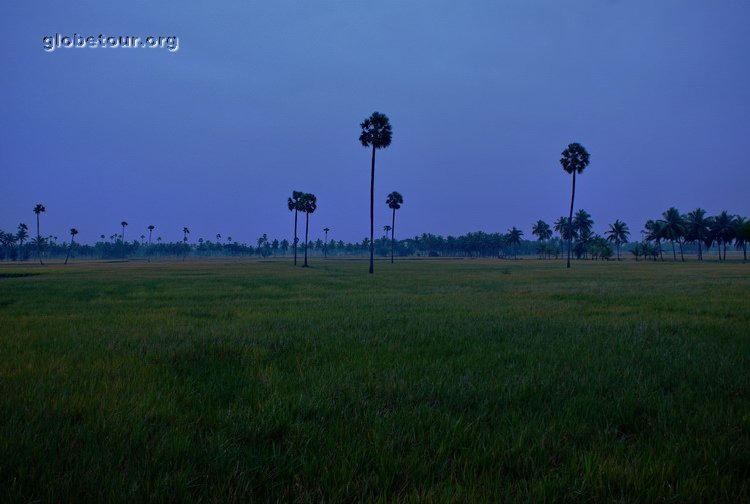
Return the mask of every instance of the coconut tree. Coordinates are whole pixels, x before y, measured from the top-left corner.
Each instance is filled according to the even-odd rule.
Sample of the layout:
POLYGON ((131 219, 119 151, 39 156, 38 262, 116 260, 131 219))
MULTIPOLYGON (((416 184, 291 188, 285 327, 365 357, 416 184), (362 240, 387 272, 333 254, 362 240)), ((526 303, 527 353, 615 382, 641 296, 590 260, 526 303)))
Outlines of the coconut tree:
POLYGON ((129 224, 125 221, 122 221, 120 224, 122 228, 121 240, 122 240, 124 244, 125 241, 125 229, 128 225, 129 224))
POLYGON ((550 227, 547 223, 542 220, 538 220, 532 227, 532 234, 536 236, 539 243, 540 255, 544 250, 544 246, 543 248, 542 243, 548 240, 552 237, 552 231, 550 227))
POLYGON ((514 250, 514 257, 517 257, 517 249, 520 245, 520 240, 523 235, 522 231, 513 226, 508 232, 506 237, 506 241, 514 250))
POLYGON ((323 229, 325 234, 324 251, 324 259, 327 259, 328 236, 328 234, 331 229, 327 227, 323 229))
POLYGON ((40 203, 34 206, 34 213, 36 214, 37 230, 37 238, 36 243, 37 249, 38 259, 41 265, 44 264, 42 260, 41 252, 42 240, 40 233, 40 214, 47 211, 43 204, 40 203))
POLYGON ((308 267, 308 241, 309 219, 309 215, 315 211, 317 207, 317 200, 316 196, 310 193, 304 193, 300 201, 300 211, 304 212, 306 216, 305 241, 304 260, 303 267, 308 267))
POLYGON ((378 112, 373 112, 371 116, 365 119, 360 125, 362 131, 360 135, 359 140, 363 146, 372 148, 370 187, 370 237, 369 241, 370 253, 369 274, 374 272, 374 192, 375 168, 375 154, 377 149, 386 148, 391 144, 392 138, 392 128, 387 116, 378 112))
POLYGON ((298 191, 293 191, 292 197, 288 198, 288 208, 290 211, 294 211, 294 237, 293 241, 294 261, 294 265, 298 264, 297 263, 297 245, 298 241, 297 234, 297 220, 298 212, 301 211, 300 204, 301 204, 301 200, 305 193, 298 191))
POLYGON ((560 254, 563 255, 564 253, 563 246, 565 239, 566 241, 569 233, 565 230, 568 228, 569 224, 568 217, 562 216, 555 221, 553 229, 559 234, 560 238, 560 254))
MULTIPOLYGON (((562 157, 559 162, 568 174, 572 174, 572 187, 571 200, 568 221, 572 228, 573 210, 574 206, 576 174, 581 174, 589 164, 589 154, 585 148, 579 143, 572 143, 561 153, 562 157)), ((568 238, 568 247, 567 268, 570 268, 570 261, 572 242, 572 232, 568 238)))
POLYGON ((70 230, 71 238, 70 245, 69 245, 64 264, 66 265, 68 262, 68 258, 69 260, 70 253, 74 244, 74 237, 78 234, 78 230, 75 228, 71 228, 70 230))
POLYGON ((21 260, 25 260, 24 253, 24 248, 23 250, 24 241, 28 239, 28 226, 24 223, 20 223, 17 229, 16 235, 16 239, 19 243, 19 256, 21 260))
POLYGON ((726 249, 727 243, 731 243, 735 236, 734 217, 725 210, 713 218, 712 223, 712 231, 719 250, 720 261, 721 259, 721 249, 723 245, 723 260, 726 260, 726 249))
POLYGON ((675 207, 671 207, 662 214, 663 220, 662 228, 663 236, 671 242, 673 250, 673 260, 676 261, 675 242, 678 242, 680 247, 682 261, 684 262, 684 258, 682 246, 682 240, 686 234, 685 223, 680 213, 675 207))
POLYGON ((644 224, 646 240, 654 242, 656 245, 655 249, 656 253, 654 257, 658 256, 663 262, 663 256, 662 252, 661 241, 664 237, 664 222, 659 220, 649 220, 644 224))
POLYGON ((610 224, 609 229, 605 234, 607 241, 614 243, 617 251, 617 260, 620 261, 620 252, 621 244, 627 243, 630 233, 627 224, 617 219, 614 223, 610 224))
POLYGON ((392 211, 392 225, 390 226, 391 236, 391 262, 393 265, 394 259, 395 231, 395 218, 396 210, 400 209, 403 202, 403 197, 398 191, 394 191, 389 193, 385 202, 392 211))
POLYGON ((698 243, 698 260, 702 260, 703 244, 707 238, 709 231, 708 227, 709 221, 705 216, 707 211, 701 208, 697 208, 683 217, 685 232, 684 240, 688 243, 698 243))

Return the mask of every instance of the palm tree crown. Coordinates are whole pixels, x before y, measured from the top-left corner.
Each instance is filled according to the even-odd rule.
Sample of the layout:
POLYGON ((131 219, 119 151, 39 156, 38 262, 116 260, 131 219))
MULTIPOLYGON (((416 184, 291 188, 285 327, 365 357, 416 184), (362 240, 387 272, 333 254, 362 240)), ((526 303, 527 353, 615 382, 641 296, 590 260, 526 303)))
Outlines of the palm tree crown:
POLYGON ((386 202, 389 208, 395 210, 400 209, 404 201, 402 196, 398 191, 394 191, 389 193, 387 197, 386 202))
POLYGON ((359 140, 364 147, 371 147, 379 149, 388 147, 391 143, 392 137, 392 128, 387 116, 376 111, 374 112, 360 124, 362 131, 359 140))

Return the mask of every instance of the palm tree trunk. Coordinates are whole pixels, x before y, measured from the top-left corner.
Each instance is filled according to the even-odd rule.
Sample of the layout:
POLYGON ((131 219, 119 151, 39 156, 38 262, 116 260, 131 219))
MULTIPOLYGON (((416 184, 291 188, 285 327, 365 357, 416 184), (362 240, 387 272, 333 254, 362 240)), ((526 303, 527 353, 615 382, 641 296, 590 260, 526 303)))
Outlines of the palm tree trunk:
POLYGON ((671 240, 670 239, 673 250, 673 259, 676 263, 676 252, 674 242, 674 240, 671 240))
POLYGON ((325 236, 324 253, 324 260, 327 259, 327 243, 328 245, 327 234, 328 234, 326 231, 325 236))
POLYGON ((41 255, 41 248, 40 227, 40 219, 39 214, 38 212, 36 216, 37 224, 37 247, 38 257, 40 264, 40 265, 44 265, 41 255))
POLYGON ((575 188, 575 177, 576 173, 574 169, 572 180, 572 191, 570 208, 567 232, 568 234, 568 247, 567 264, 567 268, 570 268, 570 264, 572 241, 572 215, 574 206, 575 188))
POLYGON ((698 260, 702 261, 702 246, 700 238, 698 241, 699 249, 698 260))
POLYGON ((304 258, 304 262, 303 267, 308 267, 307 257, 308 241, 309 216, 309 212, 305 212, 306 214, 306 224, 305 237, 304 258))
POLYGON ((391 238, 391 264, 393 264, 394 260, 394 246, 395 224, 395 211, 396 209, 394 208, 392 213, 392 217, 391 238))
POLYGON ((297 213, 298 213, 297 209, 295 209, 294 230, 293 248, 294 252, 294 264, 296 267, 297 263, 297 213))
POLYGON ((375 145, 373 145, 372 150, 371 173, 370 207, 370 254, 369 273, 374 274, 374 265, 373 261, 374 253, 374 240, 373 242, 374 234, 374 188, 375 166, 375 145))
POLYGON ((726 240, 724 240, 723 245, 723 260, 726 261, 726 240))
POLYGON ((73 243, 73 239, 71 236, 71 241, 67 252, 66 257, 64 264, 67 265, 70 254, 72 247, 73 243))
POLYGON ((681 240, 677 243, 679 243, 679 246, 681 254, 681 261, 683 262, 685 261, 684 258, 682 242, 681 240))

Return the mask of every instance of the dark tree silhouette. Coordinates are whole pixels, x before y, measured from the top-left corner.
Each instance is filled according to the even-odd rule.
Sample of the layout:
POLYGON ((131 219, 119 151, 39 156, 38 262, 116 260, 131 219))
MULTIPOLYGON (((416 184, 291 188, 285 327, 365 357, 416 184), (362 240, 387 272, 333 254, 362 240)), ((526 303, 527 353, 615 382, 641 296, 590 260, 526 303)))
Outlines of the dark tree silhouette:
POLYGON ((360 125, 362 131, 359 138, 361 144, 365 147, 372 147, 371 169, 370 206, 370 237, 369 241, 370 251, 370 256, 369 273, 374 273, 374 244, 373 240, 374 236, 374 188, 375 166, 375 157, 376 149, 386 148, 391 144, 392 136, 392 129, 389 120, 387 116, 378 112, 373 112, 371 116, 365 119, 360 125))
POLYGON ((719 256, 721 261, 722 249, 723 246, 723 260, 726 261, 726 249, 727 243, 731 243, 735 236, 734 217, 725 210, 713 218, 711 228, 715 240, 719 249, 719 256))
MULTIPOLYGON (((572 220, 574 204, 576 174, 581 174, 589 164, 589 154, 581 144, 577 143, 571 143, 562 153, 562 157, 560 163, 565 171, 572 175, 572 188, 571 201, 568 222, 572 228, 572 220)), ((567 268, 570 268, 570 262, 572 242, 572 233, 570 233, 568 239, 568 247, 567 268)))
POLYGON ((310 193, 304 193, 300 201, 300 210, 306 214, 305 242, 304 259, 303 267, 308 267, 308 245, 309 215, 315 211, 317 207, 317 200, 316 196, 310 193))
POLYGON ((671 207, 662 214, 662 233, 663 237, 670 240, 673 250, 673 260, 676 261, 675 241, 679 243, 681 255, 681 259, 684 263, 684 258, 682 244, 682 239, 686 233, 685 224, 680 213, 675 207, 671 207))
POLYGON ((567 217, 561 216, 555 221, 554 226, 554 230, 557 231, 560 237, 560 254, 563 255, 564 253, 563 244, 567 239, 569 234, 568 229, 570 223, 567 217))
POLYGON ((121 239, 124 244, 125 242, 125 227, 129 225, 128 224, 126 221, 122 221, 121 223, 122 229, 121 239))
POLYGON ((21 261, 25 260, 24 247, 23 249, 24 242, 28 237, 28 226, 24 223, 20 223, 17 229, 16 238, 19 243, 19 256, 21 261))
POLYGON ((64 264, 67 265, 73 245, 74 245, 74 236, 78 234, 78 230, 75 228, 71 228, 70 230, 71 238, 70 245, 69 245, 64 264))
POLYGON ((324 253, 324 259, 327 259, 328 236, 330 229, 327 227, 323 229, 325 234, 324 253))
POLYGON ((743 261, 747 261, 747 244, 750 239, 750 220, 746 220, 743 218, 737 218, 737 227, 735 241, 737 248, 742 248, 743 252, 743 261))
POLYGON ((42 239, 40 233, 40 214, 46 211, 46 209, 43 204, 39 203, 34 208, 34 213, 36 214, 37 230, 37 249, 38 259, 41 265, 44 264, 42 260, 41 251, 42 239))
POLYGON ((532 234, 536 236, 538 241, 540 244, 539 246, 540 258, 543 258, 544 250, 547 247, 542 247, 541 243, 549 240, 552 236, 552 231, 550 227, 547 223, 542 220, 538 220, 532 227, 532 234))
POLYGON ((522 235, 523 237, 523 231, 519 230, 514 225, 511 230, 508 231, 506 238, 508 245, 512 247, 514 251, 514 257, 517 257, 517 247, 520 246, 521 240, 522 235))
POLYGON ((294 237, 293 241, 294 261, 294 265, 298 264, 297 263, 297 246, 298 242, 297 231, 297 220, 298 212, 301 211, 300 204, 301 200, 305 193, 298 191, 293 191, 292 197, 288 199, 288 208, 290 211, 294 211, 294 237))
POLYGON ((690 212, 683 218, 685 226, 685 241, 689 243, 698 243, 698 260, 703 260, 703 244, 707 238, 709 231, 708 226, 709 222, 706 216, 706 210, 698 208, 690 212))
POLYGON ((627 224, 617 219, 614 223, 610 224, 609 230, 605 233, 607 240, 615 244, 617 252, 617 260, 619 261, 621 256, 620 253, 621 246, 623 243, 627 243, 630 233, 627 224))
POLYGON ((392 208, 392 225, 390 226, 391 236, 391 262, 393 265, 394 259, 395 231, 395 220, 396 210, 400 209, 403 202, 403 198, 401 194, 396 191, 392 191, 387 197, 386 203, 391 210, 392 208))

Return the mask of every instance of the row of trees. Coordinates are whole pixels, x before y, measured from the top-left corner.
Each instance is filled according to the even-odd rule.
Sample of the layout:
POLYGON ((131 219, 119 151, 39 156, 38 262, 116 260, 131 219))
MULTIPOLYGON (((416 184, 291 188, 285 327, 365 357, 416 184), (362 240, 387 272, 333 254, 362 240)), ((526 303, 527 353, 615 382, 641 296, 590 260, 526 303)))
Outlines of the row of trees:
MULTIPOLYGON (((579 209, 572 218, 561 216, 551 225, 540 219, 532 225, 532 234, 537 238, 534 242, 523 239, 523 232, 514 226, 505 233, 475 232, 456 237, 443 237, 427 233, 403 240, 396 240, 394 234, 396 210, 400 208, 403 198, 395 191, 388 195, 386 203, 392 211, 391 225, 383 226, 383 237, 371 240, 365 237, 361 242, 349 243, 327 239, 331 228, 324 227, 325 239, 309 240, 309 216, 317 207, 317 198, 312 194, 295 191, 289 201, 289 210, 306 213, 305 234, 305 266, 310 252, 325 257, 363 255, 368 249, 373 255, 395 257, 418 256, 509 257, 536 254, 541 258, 557 258, 564 254, 563 245, 569 242, 572 257, 579 259, 621 259, 623 251, 629 251, 636 258, 663 259, 663 245, 669 242, 676 262, 678 249, 684 262, 685 252, 696 253, 698 260, 703 260, 705 252, 715 246, 719 261, 726 261, 726 250, 732 246, 742 251, 745 261, 750 233, 750 220, 724 212, 710 217, 701 207, 682 215, 676 208, 667 209, 659 219, 647 220, 641 233, 641 241, 630 241, 631 232, 627 224, 619 219, 609 225, 602 236, 593 231, 594 220, 587 211, 579 209)), ((59 243, 56 236, 42 237, 37 218, 37 236, 30 239, 28 226, 22 222, 14 233, 0 231, 0 260, 27 260, 35 250, 41 263, 44 257, 65 257, 66 261, 74 254, 80 257, 109 259, 130 257, 179 256, 286 256, 291 248, 296 259, 298 240, 296 236, 297 219, 295 214, 295 240, 291 243, 285 239, 269 239, 266 234, 259 237, 255 245, 236 243, 228 236, 222 243, 222 234, 216 233, 216 241, 199 238, 196 243, 188 243, 189 227, 182 228, 182 242, 164 243, 160 236, 152 243, 154 224, 147 227, 148 236, 141 234, 140 240, 124 241, 127 221, 120 222, 122 234, 100 235, 100 240, 92 246, 74 243, 78 229, 70 228, 70 241, 59 243)), ((41 204, 34 207, 37 217, 45 211, 41 204)))

